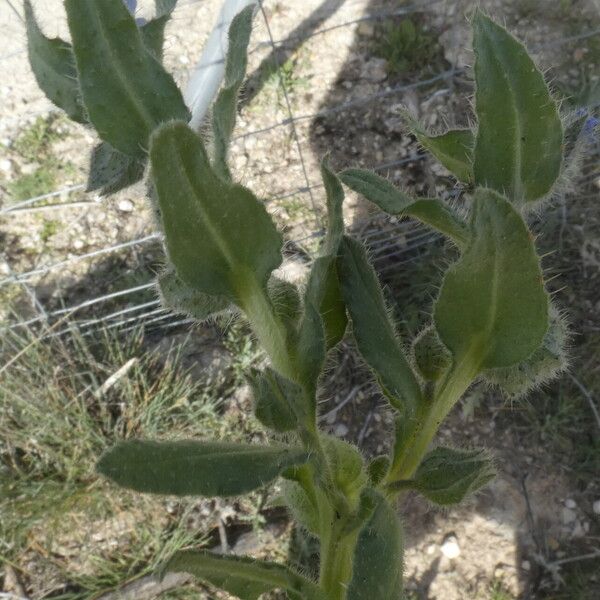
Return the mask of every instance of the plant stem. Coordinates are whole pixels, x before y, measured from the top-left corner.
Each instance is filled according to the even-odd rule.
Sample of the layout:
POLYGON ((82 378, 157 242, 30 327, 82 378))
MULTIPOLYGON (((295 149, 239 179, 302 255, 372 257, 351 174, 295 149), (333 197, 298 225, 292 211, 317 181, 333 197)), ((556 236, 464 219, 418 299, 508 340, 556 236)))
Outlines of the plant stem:
POLYGON ((320 578, 319 585, 326 593, 328 600, 345 600, 347 588, 352 572, 352 561, 358 534, 342 535, 346 519, 337 519, 336 522, 322 525, 329 526, 329 531, 321 537, 321 549, 320 578))
POLYGON ((240 306, 248 319, 258 340, 267 353, 274 368, 284 376, 294 381, 296 380, 296 373, 289 353, 287 332, 285 327, 275 312, 266 291, 251 273, 247 277, 241 278, 237 283, 238 297, 240 301, 240 306))
POLYGON ((401 480, 406 480, 411 478, 421 462, 430 444, 447 415, 471 384, 479 372, 480 356, 479 348, 474 346, 451 370, 441 383, 432 401, 419 416, 419 423, 415 426, 407 443, 403 445, 399 454, 395 458, 385 483, 401 480))

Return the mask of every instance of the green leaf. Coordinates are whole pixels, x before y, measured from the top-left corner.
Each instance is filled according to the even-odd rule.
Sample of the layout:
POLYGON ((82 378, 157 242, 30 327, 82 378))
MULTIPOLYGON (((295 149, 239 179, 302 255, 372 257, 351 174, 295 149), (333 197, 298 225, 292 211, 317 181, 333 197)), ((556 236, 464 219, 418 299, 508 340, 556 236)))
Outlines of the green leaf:
POLYGON ((162 305, 177 313, 188 315, 200 323, 220 313, 231 311, 233 307, 227 297, 210 295, 196 290, 184 283, 177 275, 173 269, 163 272, 158 278, 158 283, 162 305))
POLYGON ((270 273, 280 265, 282 240, 265 208, 247 188, 222 181, 212 170, 201 138, 183 123, 170 123, 162 126, 153 136, 150 153, 152 172, 157 192, 169 258, 181 279, 196 290, 213 295, 222 295, 239 302, 254 292, 257 284, 265 290, 270 273))
POLYGON ((100 195, 107 195, 119 191, 136 183, 142 179, 145 169, 145 161, 125 155, 111 147, 108 143, 102 142, 93 149, 90 159, 90 166, 86 190, 88 192, 100 190, 100 195))
POLYGON ((371 460, 368 466, 368 474, 372 486, 378 486, 387 474, 390 467, 390 460, 388 456, 384 455, 380 455, 371 460))
POLYGON ((303 450, 281 446, 264 446, 215 442, 180 441, 164 442, 133 440, 119 443, 104 454, 97 466, 98 472, 109 478, 120 486, 147 493, 217 497, 241 495, 272 482, 284 469, 304 463, 309 458, 303 450))
POLYGON ((275 312, 284 322, 296 327, 302 311, 302 303, 297 286, 288 281, 272 276, 268 282, 268 294, 275 312))
POLYGON ((39 86, 50 101, 63 110, 72 120, 85 124, 87 121, 78 84, 76 67, 71 45, 59 38, 48 39, 43 33, 37 23, 30 0, 25 0, 24 5, 29 59, 32 70, 39 86))
POLYGON ((255 6, 251 4, 235 16, 231 23, 229 30, 229 47, 227 55, 223 87, 220 92, 213 107, 214 155, 214 166, 216 171, 227 180, 231 179, 227 162, 228 150, 231 138, 235 125, 238 95, 245 76, 247 65, 247 52, 252 30, 252 23, 255 6))
POLYGON ((412 132, 423 147, 434 155, 458 180, 469 184, 473 182, 473 153, 475 141, 473 132, 469 129, 459 129, 449 130, 443 134, 433 135, 429 134, 423 126, 406 111, 405 117, 412 132))
POLYGON ((446 235, 462 248, 468 242, 469 233, 467 228, 460 218, 456 215, 442 201, 435 199, 415 199, 395 187, 392 183, 370 171, 358 169, 347 169, 340 174, 340 178, 346 185, 375 204, 382 210, 393 215, 406 215, 417 219, 446 235))
POLYGON ((333 478, 336 489, 340 490, 350 499, 358 499, 358 495, 367 481, 367 475, 362 455, 358 449, 350 443, 328 435, 322 434, 321 438, 323 446, 333 478))
MULTIPOLYGON (((459 503, 468 495, 476 491, 493 479, 496 473, 491 460, 485 450, 460 450, 442 447, 438 447, 427 454, 415 474, 411 487, 417 490, 435 504, 445 506, 459 503)), ((391 487, 395 487, 392 482, 391 487)))
POLYGON ((365 361, 373 370, 384 392, 392 405, 399 410, 412 412, 421 399, 421 391, 417 380, 409 364, 390 318, 376 273, 369 263, 365 249, 360 243, 345 236, 342 244, 339 265, 343 295, 353 323, 353 333, 359 350, 365 361))
POLYGON ((473 202, 471 225, 473 239, 461 258, 446 274, 434 312, 436 329, 443 343, 453 354, 455 365, 466 360, 477 370, 512 366, 526 359, 539 348, 548 328, 548 298, 545 291, 539 259, 536 253, 533 238, 522 218, 506 199, 493 191, 481 188, 476 190, 473 202))
POLYGON ((314 403, 318 379, 322 371, 326 353, 325 333, 320 315, 316 307, 309 299, 305 299, 304 313, 300 325, 295 349, 297 368, 300 378, 300 382, 313 400, 312 411, 316 410, 314 403))
POLYGON ((251 558, 230 556, 216 556, 208 552, 201 552, 183 551, 175 554, 161 571, 166 572, 187 572, 205 582, 222 589, 242 600, 257 600, 263 594, 277 588, 286 590, 293 600, 326 600, 323 594, 314 583, 281 564, 259 561, 251 558))
POLYGON ((124 154, 144 159, 149 143, 150 134, 162 122, 175 119, 188 120, 190 116, 181 94, 173 79, 145 47, 139 30, 124 4, 119 0, 66 0, 65 4, 83 99, 90 120, 102 139, 124 154))
POLYGON ((513 202, 520 204, 537 200, 548 194, 560 174, 562 159, 563 129, 556 104, 541 73, 528 54, 524 46, 504 29, 478 10, 473 20, 474 38, 476 94, 475 99, 477 117, 479 124, 475 148, 474 169, 475 184, 492 188, 505 195, 513 202))
POLYGON ((298 424, 295 408, 299 411, 302 401, 302 391, 299 386, 283 377, 267 366, 264 372, 255 374, 251 381, 255 403, 255 414, 258 420, 266 427, 279 432, 291 431, 297 428, 298 424))
POLYGON ((528 358, 524 361, 511 367, 486 370, 482 374, 485 381, 500 388, 503 392, 511 398, 519 398, 553 380, 568 367, 568 354, 567 349, 569 337, 568 326, 561 314, 554 306, 550 305, 549 315, 550 324, 541 346, 528 358))
POLYGON ((423 330, 420 335, 415 338, 412 346, 414 361, 418 368, 423 378, 427 381, 437 381, 446 373, 451 366, 452 360, 452 356, 442 343, 434 327, 430 326, 423 330))
POLYGON ((158 60, 162 60, 163 54, 165 30, 166 26, 170 19, 171 15, 177 4, 177 0, 155 0, 156 14, 154 18, 143 25, 139 28, 142 39, 145 46, 158 60))
POLYGON ((328 219, 327 231, 321 248, 319 257, 314 261, 309 278, 306 293, 306 301, 317 307, 323 323, 327 351, 340 342, 344 335, 347 327, 347 315, 341 291, 337 266, 337 258, 344 231, 343 212, 344 191, 338 178, 331 170, 325 158, 321 164, 321 172, 326 192, 328 219))
POLYGON ((401 596, 402 590, 403 532, 397 516, 391 505, 377 493, 372 491, 376 506, 370 518, 359 533, 353 564, 353 575, 347 593, 347 600, 398 600, 401 596))
MULTIPOLYGON (((281 483, 285 504, 291 513, 295 521, 314 535, 318 536, 320 532, 320 521, 319 508, 316 501, 313 501, 301 483, 292 479, 284 479, 281 483)), ((328 501, 321 489, 313 485, 313 493, 320 498, 321 505, 326 506, 328 501)))

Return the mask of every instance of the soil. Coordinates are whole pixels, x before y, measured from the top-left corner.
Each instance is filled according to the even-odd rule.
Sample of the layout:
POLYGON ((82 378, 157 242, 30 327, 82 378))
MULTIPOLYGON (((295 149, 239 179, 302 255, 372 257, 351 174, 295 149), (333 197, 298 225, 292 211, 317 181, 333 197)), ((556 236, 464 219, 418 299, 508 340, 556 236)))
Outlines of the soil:
MULTIPOLYGON (((274 41, 288 40, 274 53, 262 17, 256 19, 247 85, 231 155, 236 177, 265 199, 290 239, 290 255, 300 262, 313 251, 324 203, 318 177, 318 160, 327 152, 334 168, 358 165, 377 169, 413 192, 454 198, 460 195, 448 173, 428 159, 421 160, 419 147, 402 126, 398 109, 405 104, 433 128, 467 123, 472 85, 469 78, 468 25, 464 15, 473 2, 420 2, 417 16, 440 42, 435 65, 393 77, 372 50, 380 31, 380 20, 363 16, 401 11, 404 3, 378 0, 308 0, 292 3, 266 2, 265 9, 274 41), (287 81, 289 106, 273 81, 261 82, 259 67, 274 58, 282 63, 291 59, 294 69, 287 81), (426 84, 419 83, 443 72, 447 76, 426 84), (288 123, 290 108, 296 121, 288 123), (352 102, 351 110, 338 108, 352 102)), ((518 598, 543 598, 561 581, 557 561, 590 547, 598 536, 598 518, 590 508, 599 490, 577 490, 566 466, 529 435, 524 434, 508 407, 496 394, 476 387, 440 432, 440 441, 465 448, 485 444, 495 455, 499 476, 481 493, 460 507, 443 512, 410 495, 402 507, 406 531, 406 583, 418 598, 433 600, 488 599, 496 588, 518 598)), ((148 282, 161 263, 159 245, 151 240, 117 252, 79 260, 83 255, 131 240, 146 238, 153 230, 140 185, 112 197, 100 198, 77 191, 61 193, 33 205, 53 203, 66 205, 38 212, 19 211, 3 214, 2 289, 18 303, 21 318, 38 314, 27 293, 32 291, 47 310, 74 305, 98 295, 148 282), (8 277, 64 261, 64 265, 26 279, 30 290, 10 283, 8 277), (58 232, 45 240, 41 234, 48 219, 59 222, 58 232)), ((555 83, 573 88, 581 82, 583 63, 593 51, 587 40, 553 44, 581 29, 594 30, 600 22, 598 5, 575 1, 572 18, 557 17, 555 0, 540 3, 529 17, 521 11, 519 0, 477 2, 505 21, 534 49, 541 65, 550 69, 555 83)), ((12 205, 6 186, 32 167, 13 148, 14 139, 40 115, 45 116, 52 109, 37 87, 27 64, 22 24, 5 4, 0 12, 1 101, 2 209, 12 205)), ((345 342, 326 382, 322 405, 323 425, 335 435, 354 441, 373 457, 386 449, 393 420, 349 342, 345 342)), ((435 282, 445 258, 441 242, 414 224, 383 219, 355 198, 350 199, 346 224, 367 240, 391 298, 402 304, 402 264, 423 286, 435 282), (421 269, 424 253, 435 265, 421 269)), ((181 1, 169 28, 165 64, 182 84, 206 38, 220 1, 181 1)), ((61 121, 62 133, 52 150, 71 166, 58 188, 85 183, 87 156, 96 139, 84 128, 61 121)), ((66 35, 60 0, 40 0, 34 4, 47 32, 66 35)), ((77 314, 96 319, 154 298, 138 293, 116 303, 99 303, 77 314)), ((421 305, 404 314, 402 326, 410 336, 420 330, 430 307, 430 291, 424 291, 421 305)), ((591 240, 583 257, 597 271, 597 241, 591 240)), ((211 338, 211 355, 201 359, 210 365, 223 359, 217 342, 211 338)), ((591 581, 589 598, 600 597, 600 580, 591 581)))

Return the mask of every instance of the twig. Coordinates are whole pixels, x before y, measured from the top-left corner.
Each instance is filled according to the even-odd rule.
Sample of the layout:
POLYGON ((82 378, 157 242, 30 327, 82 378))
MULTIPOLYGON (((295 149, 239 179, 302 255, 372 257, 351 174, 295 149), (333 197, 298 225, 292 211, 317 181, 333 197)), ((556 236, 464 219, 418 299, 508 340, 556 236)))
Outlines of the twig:
POLYGON ((594 398, 584 385, 573 375, 569 373, 569 376, 587 400, 594 415, 598 427, 600 430, 600 414, 596 405, 594 398))
POLYGON ((169 573, 161 580, 154 575, 150 575, 136 580, 124 586, 117 590, 99 596, 94 600, 150 600, 157 597, 168 590, 179 587, 192 579, 192 576, 186 573, 169 573))
POLYGON ((122 378, 137 364, 138 358, 134 357, 129 360, 115 372, 109 377, 106 380, 94 393, 94 397, 99 398, 102 396, 122 378))

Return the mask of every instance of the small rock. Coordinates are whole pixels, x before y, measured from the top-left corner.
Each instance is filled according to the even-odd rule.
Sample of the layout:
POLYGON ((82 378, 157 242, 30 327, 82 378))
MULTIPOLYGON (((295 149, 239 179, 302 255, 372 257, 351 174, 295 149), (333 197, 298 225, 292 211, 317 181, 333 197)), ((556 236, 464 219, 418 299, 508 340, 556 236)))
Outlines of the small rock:
POLYGON ((531 569, 531 564, 528 560, 524 560, 521 564, 522 569, 526 571, 530 571, 531 569))
POLYGON ((180 55, 179 58, 179 62, 186 65, 189 64, 190 61, 188 57, 184 55, 180 55))
POLYGON ((85 244, 83 240, 79 239, 76 239, 73 243, 73 248, 77 250, 79 250, 83 248, 85 244))
POLYGON ((565 506, 570 509, 575 509, 577 505, 575 501, 574 500, 569 498, 565 500, 565 506))
POLYGON ((449 536, 443 543, 441 547, 441 551, 443 555, 449 559, 456 559, 460 554, 460 548, 458 544, 457 539, 453 536, 449 536))
POLYGON ((373 23, 367 21, 363 21, 358 25, 357 30, 358 35, 366 37, 372 37, 375 32, 375 28, 373 23))
POLYGON ((124 199, 120 201, 119 202, 117 206, 117 207, 119 211, 127 213, 132 212, 134 208, 134 205, 132 201, 128 199, 124 199))
POLYGON ((600 515, 600 499, 597 500, 593 502, 593 512, 596 514, 600 515))
POLYGON ((10 176, 12 173, 12 162, 8 159, 4 159, 0 160, 0 172, 5 176, 10 176))
POLYGON ((361 77, 369 82, 378 83, 383 81, 388 77, 387 66, 387 60, 380 58, 372 58, 362 66, 361 73, 361 77))
POLYGON ((348 432, 349 431, 347 426, 341 423, 337 424, 334 428, 333 433, 336 437, 344 437, 348 432))
POLYGON ((561 515, 562 524, 566 525, 574 523, 577 517, 577 513, 572 509, 567 507, 563 507, 561 515))
POLYGON ((429 555, 433 555, 435 553, 436 547, 434 544, 429 544, 426 549, 426 553, 429 555))
POLYGON ((580 538, 584 537, 586 533, 584 528, 581 522, 577 520, 574 527, 572 532, 572 536, 576 538, 580 538))

